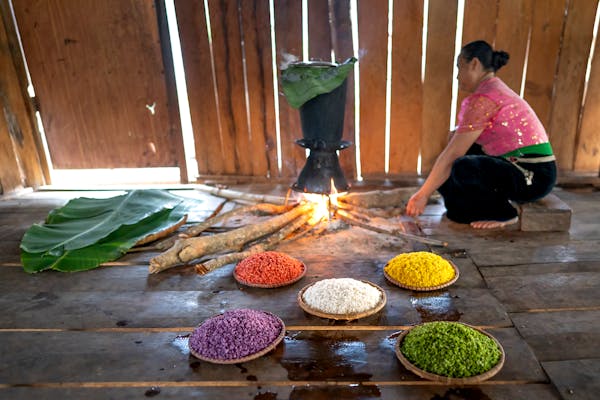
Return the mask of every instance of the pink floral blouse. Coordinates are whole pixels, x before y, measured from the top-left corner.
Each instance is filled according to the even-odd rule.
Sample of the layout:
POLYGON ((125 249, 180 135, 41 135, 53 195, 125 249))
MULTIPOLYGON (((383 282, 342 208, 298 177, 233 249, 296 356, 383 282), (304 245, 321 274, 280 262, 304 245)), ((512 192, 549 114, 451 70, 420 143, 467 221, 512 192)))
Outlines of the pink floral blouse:
POLYGON ((458 125, 455 133, 463 133, 483 129, 475 143, 481 145, 484 152, 489 155, 499 156, 523 147, 548 142, 548 137, 544 128, 532 108, 502 81, 496 76, 482 82, 474 92, 463 100, 458 117, 458 125))

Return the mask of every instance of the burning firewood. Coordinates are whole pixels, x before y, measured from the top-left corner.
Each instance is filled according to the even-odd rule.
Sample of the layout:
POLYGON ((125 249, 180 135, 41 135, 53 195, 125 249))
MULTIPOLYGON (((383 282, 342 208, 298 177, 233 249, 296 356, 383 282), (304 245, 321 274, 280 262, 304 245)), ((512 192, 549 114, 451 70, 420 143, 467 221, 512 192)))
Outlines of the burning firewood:
POLYGON ((308 213, 313 209, 313 205, 309 203, 303 203, 280 215, 274 217, 266 221, 246 226, 227 232, 210 236, 199 237, 178 240, 170 249, 150 260, 149 273, 157 273, 181 263, 185 263, 209 254, 214 254, 222 251, 231 250, 239 250, 247 243, 270 234, 280 229, 302 215, 308 213))

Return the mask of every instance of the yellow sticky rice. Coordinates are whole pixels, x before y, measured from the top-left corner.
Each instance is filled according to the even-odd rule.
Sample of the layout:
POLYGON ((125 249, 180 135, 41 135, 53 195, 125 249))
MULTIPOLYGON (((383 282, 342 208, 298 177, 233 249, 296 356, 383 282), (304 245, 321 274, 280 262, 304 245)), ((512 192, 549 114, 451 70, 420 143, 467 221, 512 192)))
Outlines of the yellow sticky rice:
POLYGON ((390 277, 404 285, 421 288, 436 286, 441 285, 448 282, 454 278, 455 272, 452 266, 449 262, 438 255, 428 252, 417 252, 403 253, 389 260, 384 269, 384 270, 390 277))

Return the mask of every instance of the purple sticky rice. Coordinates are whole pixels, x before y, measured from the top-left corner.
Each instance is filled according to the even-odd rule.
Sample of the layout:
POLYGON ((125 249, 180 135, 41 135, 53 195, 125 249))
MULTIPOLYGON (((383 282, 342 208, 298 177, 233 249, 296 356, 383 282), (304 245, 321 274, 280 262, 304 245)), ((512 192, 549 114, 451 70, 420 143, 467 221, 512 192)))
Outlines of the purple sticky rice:
POLYGON ((190 348, 198 355, 207 358, 218 360, 232 360, 242 358, 256 353, 266 348, 281 334, 282 326, 280 320, 271 314, 261 311, 249 309, 228 310, 224 313, 208 319, 196 328, 190 336, 189 341, 190 348))

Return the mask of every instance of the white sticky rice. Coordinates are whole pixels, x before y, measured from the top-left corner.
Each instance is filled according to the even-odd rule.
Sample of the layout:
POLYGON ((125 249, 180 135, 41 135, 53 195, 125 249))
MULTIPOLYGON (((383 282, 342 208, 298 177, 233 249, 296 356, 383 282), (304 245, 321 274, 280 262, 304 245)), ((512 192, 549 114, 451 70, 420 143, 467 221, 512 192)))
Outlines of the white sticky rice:
POLYGON ((350 278, 335 278, 322 280, 317 282, 304 291, 302 297, 303 301, 310 307, 325 313, 334 314, 349 314, 360 313, 372 309, 378 304, 381 299, 381 294, 379 290, 373 286, 363 282, 350 278))

